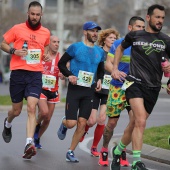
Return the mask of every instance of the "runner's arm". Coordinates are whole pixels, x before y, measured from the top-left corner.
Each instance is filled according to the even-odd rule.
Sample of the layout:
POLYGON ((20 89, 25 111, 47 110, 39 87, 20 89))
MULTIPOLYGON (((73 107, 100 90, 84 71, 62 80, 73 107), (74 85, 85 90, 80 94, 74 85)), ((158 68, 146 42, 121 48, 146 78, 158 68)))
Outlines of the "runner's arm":
POLYGON ((61 58, 58 63, 58 66, 60 71, 65 77, 69 77, 70 76, 74 74, 72 72, 68 70, 67 66, 67 62, 71 60, 71 56, 67 53, 65 52, 61 58))
POLYGON ((104 74, 104 61, 103 61, 99 63, 97 71, 97 79, 101 79, 102 81, 104 74))
POLYGON ((108 54, 106 59, 105 66, 105 70, 107 70, 110 74, 112 72, 113 68, 114 57, 113 57, 109 55, 108 54))
POLYGON ((2 51, 6 52, 10 54, 14 54, 16 50, 16 49, 10 47, 10 45, 4 40, 3 40, 0 46, 1 50, 4 50, 2 51), (14 49, 14 51, 11 50, 14 49))

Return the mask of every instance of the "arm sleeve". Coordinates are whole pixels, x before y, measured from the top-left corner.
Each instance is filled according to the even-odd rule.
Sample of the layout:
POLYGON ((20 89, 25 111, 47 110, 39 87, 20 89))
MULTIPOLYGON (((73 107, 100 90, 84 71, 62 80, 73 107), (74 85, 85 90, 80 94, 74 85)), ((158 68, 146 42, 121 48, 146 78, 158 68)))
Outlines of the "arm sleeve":
POLYGON ((104 73, 104 61, 103 61, 99 63, 97 70, 97 79, 103 79, 104 73))
POLYGON ((65 52, 59 61, 58 64, 59 69, 62 74, 66 77, 71 76, 69 75, 73 75, 73 73, 71 71, 70 72, 66 66, 68 61, 72 60, 71 59, 71 56, 66 52, 65 52))

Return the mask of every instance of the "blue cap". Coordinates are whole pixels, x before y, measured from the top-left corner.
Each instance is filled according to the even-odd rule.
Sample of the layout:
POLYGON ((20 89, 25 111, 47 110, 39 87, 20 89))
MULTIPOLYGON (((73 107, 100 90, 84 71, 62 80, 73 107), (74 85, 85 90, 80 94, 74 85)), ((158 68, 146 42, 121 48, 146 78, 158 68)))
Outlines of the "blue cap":
POLYGON ((92 21, 87 21, 89 22, 84 23, 83 28, 83 30, 90 30, 96 28, 99 30, 101 30, 101 27, 96 24, 96 23, 92 21))

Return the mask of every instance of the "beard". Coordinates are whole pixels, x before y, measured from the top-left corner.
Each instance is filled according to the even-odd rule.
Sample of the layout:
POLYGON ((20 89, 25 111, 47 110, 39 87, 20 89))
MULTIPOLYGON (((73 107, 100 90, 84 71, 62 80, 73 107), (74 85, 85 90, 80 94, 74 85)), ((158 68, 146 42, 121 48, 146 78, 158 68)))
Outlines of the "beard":
POLYGON ((162 26, 159 28, 158 28, 154 25, 152 23, 150 19, 149 24, 149 25, 153 31, 158 32, 160 32, 162 28, 162 26))
POLYGON ((97 41, 97 37, 96 40, 93 40, 92 36, 88 33, 87 34, 87 40, 92 43, 95 43, 97 41))
POLYGON ((33 24, 29 16, 28 17, 28 22, 29 24, 33 29, 38 27, 40 23, 41 19, 40 17, 40 20, 35 24, 33 24))

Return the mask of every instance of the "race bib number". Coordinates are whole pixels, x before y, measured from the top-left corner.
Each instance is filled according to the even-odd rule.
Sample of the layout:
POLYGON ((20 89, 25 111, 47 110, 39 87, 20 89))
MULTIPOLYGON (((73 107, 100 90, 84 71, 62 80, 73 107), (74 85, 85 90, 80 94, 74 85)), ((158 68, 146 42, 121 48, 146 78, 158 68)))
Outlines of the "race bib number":
POLYGON ((41 51, 41 49, 29 49, 28 51, 28 55, 26 57, 26 63, 29 64, 36 64, 40 63, 41 51))
POLYGON ((123 91, 124 89, 124 91, 134 83, 133 81, 128 81, 126 79, 121 88, 123 91))
POLYGON ((43 73, 42 78, 43 87, 48 88, 54 88, 56 83, 56 77, 51 75, 44 75, 43 73))
POLYGON ((102 84, 102 88, 105 89, 109 89, 110 83, 110 82, 112 79, 111 75, 104 75, 103 83, 102 84))
POLYGON ((78 76, 77 85, 87 87, 91 87, 91 86, 93 79, 94 73, 83 71, 80 70, 78 76))

